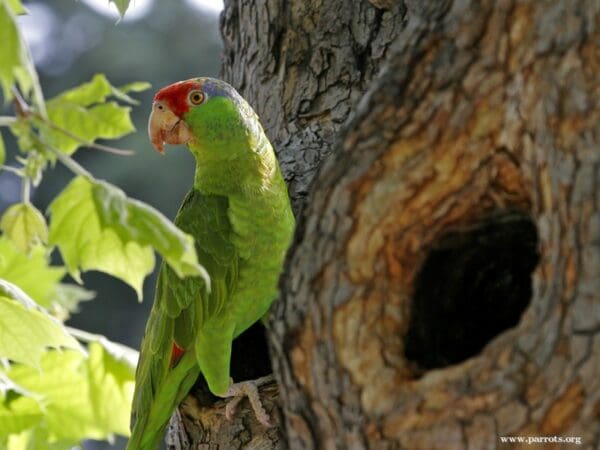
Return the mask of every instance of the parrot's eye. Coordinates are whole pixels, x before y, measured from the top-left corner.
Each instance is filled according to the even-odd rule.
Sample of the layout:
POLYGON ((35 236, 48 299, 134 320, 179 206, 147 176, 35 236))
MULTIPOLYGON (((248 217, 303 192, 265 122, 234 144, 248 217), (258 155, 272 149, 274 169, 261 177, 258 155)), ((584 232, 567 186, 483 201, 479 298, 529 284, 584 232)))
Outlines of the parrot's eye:
POLYGON ((203 102, 205 97, 203 93, 201 91, 195 90, 197 91, 191 91, 188 98, 189 98, 189 102, 194 105, 198 105, 202 103, 203 102))

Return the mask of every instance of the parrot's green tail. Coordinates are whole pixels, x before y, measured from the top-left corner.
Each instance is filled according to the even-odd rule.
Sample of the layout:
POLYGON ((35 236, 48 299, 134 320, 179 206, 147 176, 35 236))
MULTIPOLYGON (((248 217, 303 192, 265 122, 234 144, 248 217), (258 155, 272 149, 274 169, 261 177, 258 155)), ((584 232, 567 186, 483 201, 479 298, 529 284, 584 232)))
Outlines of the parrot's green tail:
POLYGON ((156 450, 163 436, 167 424, 174 410, 188 393, 199 375, 200 371, 193 350, 185 353, 174 368, 170 370, 157 388, 149 410, 145 411, 139 411, 133 427, 132 433, 127 445, 127 450, 156 450))

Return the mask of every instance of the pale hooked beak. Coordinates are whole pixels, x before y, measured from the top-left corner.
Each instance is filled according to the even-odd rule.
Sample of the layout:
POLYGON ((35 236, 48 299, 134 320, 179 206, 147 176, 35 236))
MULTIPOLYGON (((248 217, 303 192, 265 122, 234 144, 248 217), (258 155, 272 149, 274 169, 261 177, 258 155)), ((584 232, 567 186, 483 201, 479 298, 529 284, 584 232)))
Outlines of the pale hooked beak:
POLYGON ((149 119, 148 128, 149 137, 153 145, 160 153, 164 153, 164 144, 186 144, 192 137, 191 132, 185 122, 176 115, 161 101, 154 101, 152 111, 149 119))

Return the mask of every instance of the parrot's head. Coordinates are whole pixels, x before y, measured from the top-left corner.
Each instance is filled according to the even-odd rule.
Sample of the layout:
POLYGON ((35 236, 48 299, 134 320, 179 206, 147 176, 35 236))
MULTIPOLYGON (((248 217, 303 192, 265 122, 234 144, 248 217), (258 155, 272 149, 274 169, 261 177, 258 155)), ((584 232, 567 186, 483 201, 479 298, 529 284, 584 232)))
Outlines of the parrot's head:
POLYGON ((211 78, 196 78, 178 82, 160 89, 155 95, 148 126, 149 136, 154 147, 160 152, 164 152, 164 144, 186 144, 196 152, 213 152, 212 157, 230 159, 236 157, 233 153, 249 145, 239 145, 253 140, 262 131, 256 115, 252 109, 233 87, 223 81, 211 78))

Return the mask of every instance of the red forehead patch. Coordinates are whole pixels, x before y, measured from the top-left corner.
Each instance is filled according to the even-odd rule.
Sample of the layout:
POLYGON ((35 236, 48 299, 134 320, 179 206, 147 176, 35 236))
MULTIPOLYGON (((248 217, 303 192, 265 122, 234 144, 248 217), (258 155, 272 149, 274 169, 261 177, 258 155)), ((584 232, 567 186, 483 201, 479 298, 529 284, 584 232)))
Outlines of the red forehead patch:
POLYGON ((202 89, 202 84, 194 79, 172 84, 161 89, 155 94, 154 101, 164 101, 174 114, 181 118, 189 109, 189 105, 187 101, 188 95, 190 91, 195 90, 202 89))

